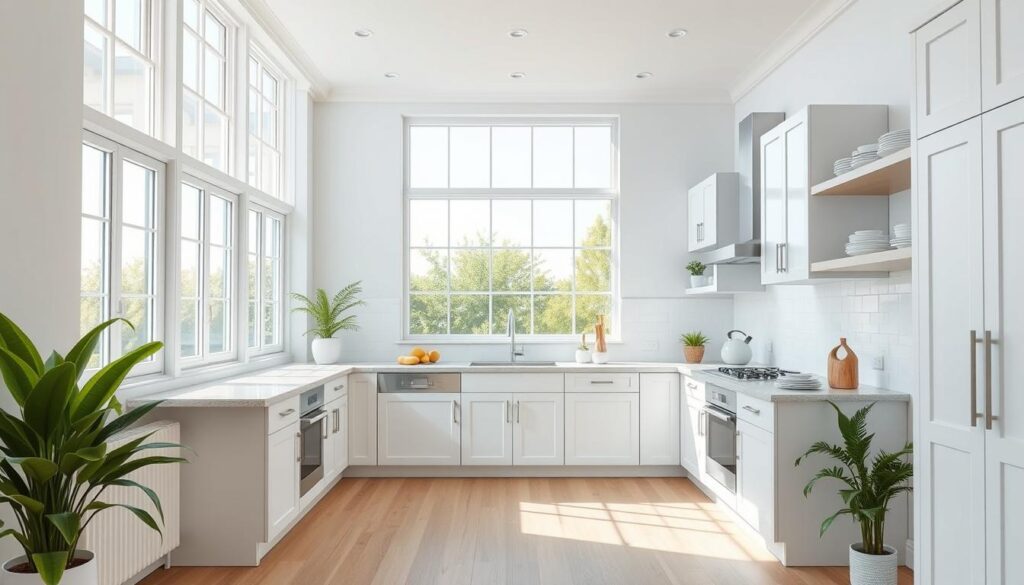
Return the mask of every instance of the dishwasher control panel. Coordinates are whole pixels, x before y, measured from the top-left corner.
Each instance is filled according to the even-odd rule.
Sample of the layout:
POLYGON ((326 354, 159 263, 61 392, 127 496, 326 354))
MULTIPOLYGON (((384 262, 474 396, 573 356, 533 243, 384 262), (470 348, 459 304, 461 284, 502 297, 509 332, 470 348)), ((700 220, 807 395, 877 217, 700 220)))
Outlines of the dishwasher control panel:
POLYGON ((378 393, 461 393, 461 373, 447 373, 431 372, 429 373, 383 373, 377 375, 378 393))

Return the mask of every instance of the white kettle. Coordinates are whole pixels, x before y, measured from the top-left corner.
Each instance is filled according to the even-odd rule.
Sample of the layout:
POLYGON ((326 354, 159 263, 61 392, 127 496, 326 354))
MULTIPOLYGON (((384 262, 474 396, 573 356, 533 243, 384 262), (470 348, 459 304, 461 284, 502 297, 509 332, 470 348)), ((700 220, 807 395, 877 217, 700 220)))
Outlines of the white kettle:
POLYGON ((752 338, 742 331, 738 330, 732 330, 727 333, 727 339, 722 347, 721 354, 722 361, 726 364, 733 365, 746 365, 751 361, 752 355, 752 351, 749 344, 752 338), (741 334, 744 337, 736 338, 732 336, 737 333, 741 334))

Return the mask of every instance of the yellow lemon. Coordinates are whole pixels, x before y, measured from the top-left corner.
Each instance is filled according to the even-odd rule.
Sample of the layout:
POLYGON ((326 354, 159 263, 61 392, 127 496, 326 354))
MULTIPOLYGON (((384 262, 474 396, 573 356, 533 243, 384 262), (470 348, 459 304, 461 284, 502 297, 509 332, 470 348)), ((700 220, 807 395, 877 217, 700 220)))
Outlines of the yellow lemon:
POLYGON ((419 358, 419 362, 423 364, 425 364, 430 363, 430 359, 428 355, 424 355, 419 358))
POLYGON ((398 363, 402 365, 415 365, 420 363, 419 358, 412 356, 399 356, 398 363))
POLYGON ((410 351, 409 355, 412 356, 419 358, 423 357, 426 353, 422 348, 418 347, 415 347, 410 351))
POLYGON ((435 363, 439 361, 441 356, 439 351, 435 350, 434 350, 429 353, 429 356, 430 362, 435 363))

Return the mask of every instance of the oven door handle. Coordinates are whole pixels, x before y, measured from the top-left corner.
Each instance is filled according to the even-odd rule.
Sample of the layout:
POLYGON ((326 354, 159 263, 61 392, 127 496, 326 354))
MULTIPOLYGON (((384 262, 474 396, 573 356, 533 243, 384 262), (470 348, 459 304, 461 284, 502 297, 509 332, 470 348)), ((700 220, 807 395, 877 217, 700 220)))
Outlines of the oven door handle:
POLYGON ((313 417, 309 418, 301 418, 301 423, 307 425, 312 425, 328 417, 328 413, 325 411, 313 417))
POLYGON ((729 415, 725 413, 721 412, 716 409, 708 408, 704 408, 704 412, 707 414, 725 422, 733 423, 736 421, 736 417, 733 415, 729 415))

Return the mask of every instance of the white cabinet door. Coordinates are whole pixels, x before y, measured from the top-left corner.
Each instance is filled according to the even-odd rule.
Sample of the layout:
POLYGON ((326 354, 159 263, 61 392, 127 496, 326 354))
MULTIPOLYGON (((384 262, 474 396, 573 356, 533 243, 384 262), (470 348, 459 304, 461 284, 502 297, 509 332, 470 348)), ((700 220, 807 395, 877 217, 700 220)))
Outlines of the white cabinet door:
POLYGON ((775 508, 774 489, 774 442, 772 434, 741 419, 737 424, 737 471, 736 510, 741 517, 770 543, 774 541, 774 512, 775 508))
MULTIPOLYGON (((984 419, 986 460, 988 584, 1024 583, 1024 469, 1024 317, 1024 264, 1021 260, 1024 238, 1021 222, 1024 217, 1024 101, 1016 101, 982 116, 984 164, 985 253, 985 330, 992 342, 983 351, 982 369, 989 374, 979 392, 979 410, 992 416, 994 420, 984 419)), ((1024 6, 1024 2, 1016 2, 1017 8, 1024 6)))
POLYGON ((511 465, 513 461, 512 420, 512 394, 504 393, 464 393, 461 395, 463 416, 461 428, 462 465, 511 465))
POLYGON ((721 180, 719 174, 715 174, 710 180, 706 181, 703 191, 702 219, 701 232, 702 240, 700 245, 704 248, 713 248, 718 246, 718 225, 719 221, 718 214, 719 180, 721 180))
POLYGON ((973 398, 982 396, 981 344, 977 342, 985 326, 983 312, 982 129, 979 117, 919 140, 915 165, 917 197, 914 262, 919 278, 919 366, 917 473, 915 500, 918 505, 921 537, 914 543, 921 556, 915 568, 922 583, 967 585, 985 583, 985 429, 980 417, 982 404, 973 398))
POLYGON ((513 461, 515 465, 565 465, 564 436, 564 395, 559 393, 516 393, 513 398, 514 403, 513 416, 513 461))
POLYGON ((349 414, 348 427, 349 439, 348 437, 349 465, 377 465, 377 387, 375 374, 351 374, 348 379, 348 406, 349 414))
POLYGON ((688 190, 688 247, 689 251, 696 251, 700 250, 704 247, 702 243, 702 225, 704 221, 704 182, 688 190))
POLYGON ((378 399, 378 465, 460 465, 460 393, 416 393, 411 394, 379 394, 378 399))
POLYGON ((979 0, 963 0, 915 32, 916 104, 917 134, 922 137, 958 123, 980 113, 982 108, 980 17, 979 0))
POLYGON ((277 536, 296 516, 299 508, 299 474, 300 424, 295 422, 271 434, 267 439, 267 542, 277 536))
POLYGON ((809 173, 808 166, 809 162, 807 146, 808 128, 807 115, 805 111, 787 120, 785 135, 785 190, 786 196, 785 216, 785 239, 781 249, 781 271, 784 281, 789 281, 805 279, 809 276, 809 173))
POLYGON ((1024 3, 1020 0, 981 0, 981 34, 982 92, 983 106, 986 111, 1020 98, 1024 96, 1024 37, 1021 33, 1024 28, 1024 3))
POLYGON ((639 465, 639 393, 571 393, 565 395, 565 464, 570 465, 639 465))
POLYGON ((781 125, 761 137, 761 191, 762 203, 761 232, 763 237, 762 252, 762 284, 772 284, 782 280, 781 267, 781 247, 786 241, 786 221, 787 217, 786 204, 785 177, 786 164, 785 153, 785 126, 781 125))
POLYGON ((640 374, 640 465, 680 465, 680 460, 680 375, 675 373, 640 374))
POLYGON ((324 458, 325 462, 325 478, 329 480, 340 474, 347 466, 348 455, 347 434, 347 394, 342 394, 341 396, 325 405, 325 409, 328 415, 327 422, 328 436, 325 442, 324 458))

